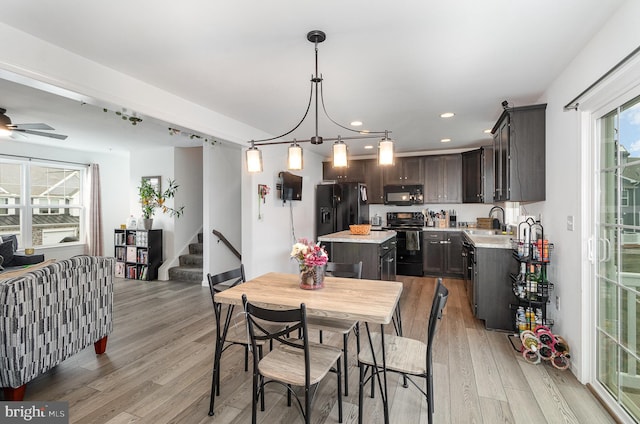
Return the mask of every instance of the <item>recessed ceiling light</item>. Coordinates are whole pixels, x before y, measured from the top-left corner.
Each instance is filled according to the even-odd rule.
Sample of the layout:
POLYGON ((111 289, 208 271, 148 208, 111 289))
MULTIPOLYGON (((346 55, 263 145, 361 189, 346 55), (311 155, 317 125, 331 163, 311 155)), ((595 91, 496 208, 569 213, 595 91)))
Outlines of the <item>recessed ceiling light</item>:
POLYGON ((373 149, 373 145, 366 145, 365 144, 364 149, 373 149))
POLYGON ((350 124, 350 125, 355 126, 361 126, 364 124, 360 121, 352 121, 350 124))
POLYGON ((451 141, 451 139, 449 138, 444 138, 440 140, 442 143, 446 143, 451 141))
POLYGON ((445 112, 447 113, 443 113, 439 116, 442 118, 450 118, 456 115, 452 112, 445 112))
POLYGON ((491 133, 491 129, 485 129, 483 132, 486 134, 490 134, 491 133))

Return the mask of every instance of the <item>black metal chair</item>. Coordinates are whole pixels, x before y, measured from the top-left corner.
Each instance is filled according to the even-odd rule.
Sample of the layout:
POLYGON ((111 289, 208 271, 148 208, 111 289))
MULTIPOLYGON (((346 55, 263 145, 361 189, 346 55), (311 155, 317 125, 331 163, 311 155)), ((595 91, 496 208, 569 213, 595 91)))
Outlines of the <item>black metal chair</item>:
MULTIPOLYGON (((442 283, 442 279, 438 278, 430 313, 426 343, 416 340, 391 334, 384 334, 385 347, 386 370, 401 374, 405 379, 405 388, 407 379, 426 397, 428 409, 428 420, 429 424, 433 422, 434 401, 433 386, 432 351, 438 322, 442 317, 442 312, 446 304, 448 296, 448 290, 442 283), (410 377, 420 377, 426 379, 426 386, 425 391, 413 381, 410 377)), ((359 354, 358 359, 360 368, 359 389, 359 423, 362 423, 363 394, 364 386, 371 379, 372 385, 371 397, 373 397, 373 379, 382 369, 382 348, 381 335, 377 333, 371 333, 372 343, 364 345, 359 354), (375 350, 377 366, 376 367, 371 352, 371 345, 375 350)))
POLYGON ((291 395, 294 395, 306 424, 311 423, 311 407, 319 382, 330 372, 337 373, 337 387, 339 422, 342 422, 341 365, 341 350, 334 347, 310 343, 308 337, 306 307, 302 303, 299 309, 289 310, 271 310, 258 307, 248 302, 244 294, 242 298, 249 330, 249 335, 253 349, 258 349, 258 343, 276 340, 279 344, 262 358, 253 355, 252 423, 257 424, 257 404, 260 397, 262 411, 264 411, 264 389, 267 384, 277 383, 287 388, 287 405, 291 406, 291 395), (304 406, 292 387, 292 386, 304 387, 304 406), (276 325, 287 325, 284 329, 273 332, 265 323, 276 325), (290 338, 289 334, 297 330, 302 334, 301 340, 290 338))
MULTIPOLYGON (((245 282, 245 276, 243 264, 238 268, 214 275, 208 274, 207 277, 214 308, 216 324, 216 345, 214 357, 209 416, 214 415, 215 396, 220 396, 220 366, 222 353, 233 345, 240 345, 244 347, 244 359, 245 371, 248 371, 248 357, 249 347, 251 343, 248 337, 246 324, 246 320, 242 311, 240 311, 234 314, 235 308, 233 305, 228 306, 222 321, 223 309, 221 304, 215 302, 214 298, 215 294, 232 287, 245 282)), ((257 352, 258 357, 262 357, 262 348, 264 343, 258 343, 257 349, 252 352, 257 352)), ((278 329, 283 328, 278 325, 278 329)))
MULTIPOLYGON (((323 341, 323 331, 327 331, 342 334, 343 338, 344 387, 344 396, 348 396, 348 338, 352 329, 356 335, 357 351, 359 352, 360 343, 359 338, 359 325, 358 321, 339 320, 334 318, 316 317, 308 317, 307 320, 308 329, 320 330, 319 338, 321 344, 323 341)), ((326 273, 331 276, 345 278, 355 278, 360 279, 362 274, 362 261, 355 263, 344 263, 328 262, 326 265, 326 273)))

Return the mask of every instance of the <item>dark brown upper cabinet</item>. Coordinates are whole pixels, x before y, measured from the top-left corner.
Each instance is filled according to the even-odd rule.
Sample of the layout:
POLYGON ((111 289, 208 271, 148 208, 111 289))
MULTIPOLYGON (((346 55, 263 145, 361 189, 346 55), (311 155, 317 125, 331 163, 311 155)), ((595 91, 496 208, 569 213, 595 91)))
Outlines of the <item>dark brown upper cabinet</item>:
POLYGON ((494 186, 493 165, 493 148, 486 146, 474 150, 462 153, 462 199, 463 203, 493 203, 494 186))
POLYGON ((423 161, 421 156, 412 156, 410 157, 396 157, 394 165, 384 167, 383 185, 414 184, 422 184, 424 180, 423 161))
POLYGON ((492 130, 494 141, 494 202, 506 201, 529 202, 545 200, 545 122, 546 104, 535 105, 505 109, 492 130))
POLYGON ((348 167, 342 167, 334 168, 332 162, 330 161, 323 162, 323 180, 327 181, 346 182, 363 182, 365 177, 365 167, 362 160, 348 160, 348 167))
POLYGON ((462 157, 459 153, 458 154, 444 155, 427 156, 423 157, 424 165, 424 203, 462 203, 462 157))

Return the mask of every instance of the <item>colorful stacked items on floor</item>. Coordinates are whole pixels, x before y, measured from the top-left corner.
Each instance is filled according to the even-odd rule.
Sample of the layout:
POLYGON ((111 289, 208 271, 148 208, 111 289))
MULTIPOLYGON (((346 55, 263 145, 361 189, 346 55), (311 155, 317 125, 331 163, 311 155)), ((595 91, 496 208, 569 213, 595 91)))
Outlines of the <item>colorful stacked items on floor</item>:
POLYGON ((564 370, 568 368, 570 364, 570 349, 568 343, 560 336, 554 335, 548 327, 541 325, 537 325, 533 331, 527 330, 521 332, 520 339, 522 343, 521 352, 524 359, 529 363, 534 364, 538 364, 542 361, 547 361, 554 367, 560 370, 564 370))

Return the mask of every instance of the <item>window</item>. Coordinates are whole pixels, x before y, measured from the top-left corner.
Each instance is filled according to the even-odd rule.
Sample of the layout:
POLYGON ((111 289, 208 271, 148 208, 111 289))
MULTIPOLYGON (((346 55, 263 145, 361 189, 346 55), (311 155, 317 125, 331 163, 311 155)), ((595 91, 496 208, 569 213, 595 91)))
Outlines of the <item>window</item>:
POLYGON ((14 160, 0 158, 0 234, 18 234, 19 247, 40 246, 49 246, 70 241, 80 241, 84 240, 82 219, 84 208, 83 185, 86 167, 63 164, 14 160))

